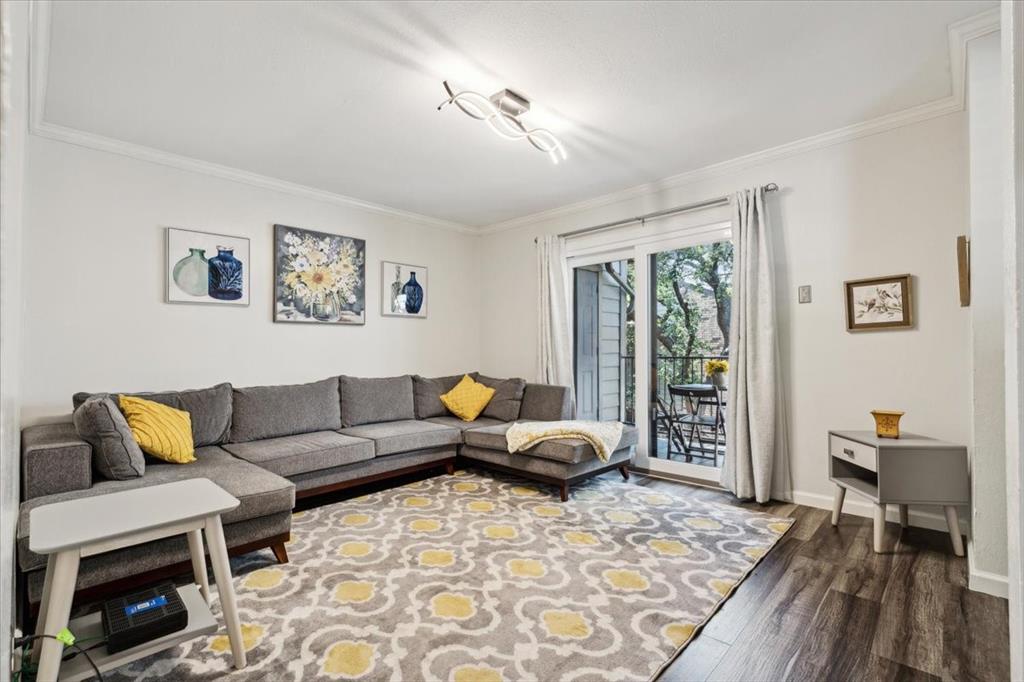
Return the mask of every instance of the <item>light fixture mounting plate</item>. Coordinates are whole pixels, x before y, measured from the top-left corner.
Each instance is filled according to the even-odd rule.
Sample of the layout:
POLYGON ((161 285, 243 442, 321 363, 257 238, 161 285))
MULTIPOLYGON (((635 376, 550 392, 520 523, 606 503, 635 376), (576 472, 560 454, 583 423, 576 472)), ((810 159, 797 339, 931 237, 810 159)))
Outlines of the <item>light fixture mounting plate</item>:
POLYGON ((509 89, 503 89, 493 94, 490 98, 491 102, 502 112, 514 117, 518 117, 530 110, 530 102, 523 96, 509 89))

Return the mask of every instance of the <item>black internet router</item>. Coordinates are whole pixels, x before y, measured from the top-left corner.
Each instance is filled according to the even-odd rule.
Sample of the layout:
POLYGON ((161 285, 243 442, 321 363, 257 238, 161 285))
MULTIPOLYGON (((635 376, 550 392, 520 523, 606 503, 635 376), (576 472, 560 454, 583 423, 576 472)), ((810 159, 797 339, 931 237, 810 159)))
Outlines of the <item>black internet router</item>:
POLYGON ((102 619, 103 629, 107 639, 106 645, 108 653, 116 653, 186 628, 188 621, 188 612, 173 583, 167 582, 108 601, 103 604, 102 619))

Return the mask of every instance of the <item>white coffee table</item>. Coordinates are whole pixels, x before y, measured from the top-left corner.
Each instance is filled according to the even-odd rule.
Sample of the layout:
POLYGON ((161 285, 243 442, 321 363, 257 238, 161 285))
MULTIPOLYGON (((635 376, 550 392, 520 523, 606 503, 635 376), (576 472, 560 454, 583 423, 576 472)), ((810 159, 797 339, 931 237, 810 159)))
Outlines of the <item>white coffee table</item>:
MULTIPOLYGON (((30 550, 48 556, 48 560, 36 635, 55 635, 68 625, 80 559, 91 556, 179 534, 187 534, 195 579, 201 598, 195 597, 196 587, 178 588, 189 610, 189 625, 184 631, 111 655, 102 647, 89 652, 101 671, 112 669, 216 629, 209 610, 209 587, 201 532, 205 530, 214 574, 236 669, 245 667, 246 661, 226 545, 220 515, 234 509, 240 504, 237 499, 209 480, 200 478, 84 498, 37 507, 30 512, 30 550)), ((33 657, 39 661, 37 680, 57 680, 64 644, 50 637, 42 637, 33 648, 33 657)), ((83 627, 96 628, 96 613, 72 624, 71 630, 79 639, 84 636, 83 627)), ((80 656, 68 664, 88 665, 80 656)))

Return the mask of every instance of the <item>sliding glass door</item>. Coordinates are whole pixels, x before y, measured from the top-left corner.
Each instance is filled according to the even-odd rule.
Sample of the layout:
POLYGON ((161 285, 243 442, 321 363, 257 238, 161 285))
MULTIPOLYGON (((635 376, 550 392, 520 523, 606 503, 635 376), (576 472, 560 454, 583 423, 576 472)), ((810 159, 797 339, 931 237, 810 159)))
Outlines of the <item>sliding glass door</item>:
POLYGON ((662 239, 648 238, 626 248, 620 243, 614 252, 570 258, 574 299, 574 340, 578 419, 617 420, 636 425, 640 431, 637 466, 655 471, 717 482, 725 451, 724 419, 729 402, 723 374, 715 371, 727 363, 732 287, 732 247, 728 226, 719 224, 662 239))

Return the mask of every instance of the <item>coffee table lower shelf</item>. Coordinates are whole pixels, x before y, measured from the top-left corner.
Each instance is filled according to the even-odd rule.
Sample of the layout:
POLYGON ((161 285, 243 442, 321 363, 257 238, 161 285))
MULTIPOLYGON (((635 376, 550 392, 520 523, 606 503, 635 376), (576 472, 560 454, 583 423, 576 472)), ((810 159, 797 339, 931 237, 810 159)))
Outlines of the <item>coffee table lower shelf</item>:
MULTIPOLYGON (((105 646, 92 649, 88 654, 101 672, 112 670, 197 637, 216 633, 218 625, 196 585, 190 584, 176 588, 188 612, 188 623, 184 629, 114 654, 109 654, 105 646)), ((103 637, 101 613, 97 611, 72 620, 68 627, 78 640, 87 640, 103 637)), ((59 679, 62 682, 94 679, 95 673, 83 654, 79 654, 61 665, 59 679)), ((66 649, 64 653, 73 652, 75 649, 66 649)), ((85 643, 82 648, 88 648, 89 644, 85 643)))

